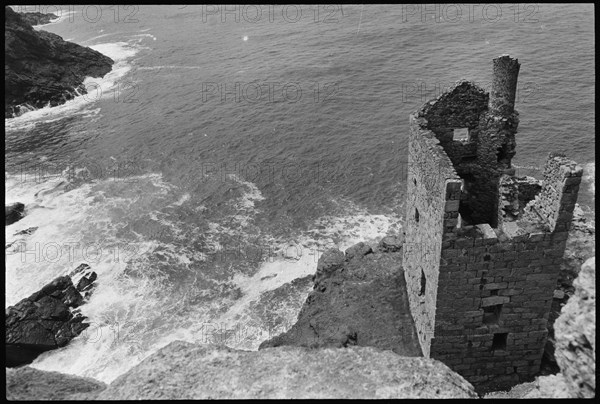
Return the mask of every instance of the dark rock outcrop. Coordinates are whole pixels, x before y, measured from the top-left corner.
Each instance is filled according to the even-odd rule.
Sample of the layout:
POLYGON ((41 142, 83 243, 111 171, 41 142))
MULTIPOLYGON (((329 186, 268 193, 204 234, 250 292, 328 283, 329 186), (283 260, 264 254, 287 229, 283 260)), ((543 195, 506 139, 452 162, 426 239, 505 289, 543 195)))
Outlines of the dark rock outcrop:
POLYGON ((33 26, 47 24, 59 18, 57 15, 51 13, 29 12, 24 13, 18 13, 24 21, 33 26))
POLYGON ((413 321, 410 313, 402 267, 402 251, 391 252, 375 251, 364 243, 360 243, 347 250, 346 255, 338 250, 328 250, 319 259, 317 271, 314 280, 314 288, 307 298, 298 316, 297 322, 286 332, 262 343, 259 349, 286 345, 310 347, 347 347, 352 345, 367 346, 391 350, 402 356, 422 356, 413 321))
POLYGON ((72 311, 86 301, 79 291, 89 290, 96 277, 95 272, 89 272, 88 264, 81 264, 72 274, 81 276, 76 289, 70 276, 60 276, 37 292, 13 306, 7 308, 5 314, 6 342, 6 366, 12 367, 30 363, 43 352, 64 346, 90 325, 83 322, 86 317, 72 311))
POLYGON ((54 372, 44 371, 28 367, 24 367, 16 369, 6 369, 6 399, 11 400, 87 400, 94 399, 100 392, 106 388, 105 384, 93 379, 80 377, 54 372))
POLYGON ((86 90, 83 82, 86 77, 102 77, 112 69, 113 60, 89 48, 65 41, 58 35, 43 31, 35 31, 26 18, 13 11, 10 7, 5 7, 5 117, 9 118, 22 114, 24 106, 39 108, 49 105, 54 106, 62 104, 77 95, 76 90, 81 94, 85 94, 86 90))
POLYGON ((25 208, 24 204, 18 202, 10 205, 5 206, 5 226, 12 224, 20 220, 24 215, 24 208, 25 208))

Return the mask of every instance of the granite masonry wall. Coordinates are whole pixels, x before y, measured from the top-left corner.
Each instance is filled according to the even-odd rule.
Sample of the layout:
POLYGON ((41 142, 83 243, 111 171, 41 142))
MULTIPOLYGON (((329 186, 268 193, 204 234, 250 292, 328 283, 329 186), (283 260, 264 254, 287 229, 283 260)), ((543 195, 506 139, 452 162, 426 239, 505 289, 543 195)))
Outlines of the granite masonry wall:
POLYGON ((509 162, 515 154, 515 136, 518 117, 513 105, 519 62, 505 55, 494 60, 494 84, 487 108, 481 104, 489 98, 471 83, 462 82, 435 101, 429 102, 410 118, 409 161, 405 239, 403 262, 411 310, 424 356, 441 360, 482 391, 508 387, 531 378, 539 371, 547 333, 547 322, 583 169, 561 154, 551 154, 546 164, 542 182, 529 178, 516 178, 509 162), (469 128, 468 139, 449 138, 455 128, 469 128))
MULTIPOLYGON (((421 129, 419 125, 413 122, 411 126, 409 145, 409 166, 407 188, 407 203, 408 209, 406 219, 409 225, 405 226, 405 243, 403 249, 403 263, 410 308, 424 356, 429 357, 430 342, 434 335, 435 313, 437 302, 437 295, 442 238, 446 206, 449 192, 454 199, 447 202, 453 204, 452 209, 457 208, 461 182, 439 142, 432 133, 421 129)), ((454 214, 453 219, 455 224, 459 215, 454 214)), ((420 119, 411 115, 412 122, 420 119)))

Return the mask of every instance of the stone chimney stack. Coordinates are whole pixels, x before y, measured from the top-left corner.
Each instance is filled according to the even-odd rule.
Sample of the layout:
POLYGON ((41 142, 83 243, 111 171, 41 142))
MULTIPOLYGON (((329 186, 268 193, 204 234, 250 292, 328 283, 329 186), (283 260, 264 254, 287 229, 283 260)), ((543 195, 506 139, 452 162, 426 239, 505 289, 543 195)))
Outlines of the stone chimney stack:
POLYGON ((514 109, 515 100, 518 76, 520 65, 518 59, 514 59, 507 55, 503 55, 493 60, 493 82, 490 96, 489 107, 492 113, 507 117, 513 113, 514 109))

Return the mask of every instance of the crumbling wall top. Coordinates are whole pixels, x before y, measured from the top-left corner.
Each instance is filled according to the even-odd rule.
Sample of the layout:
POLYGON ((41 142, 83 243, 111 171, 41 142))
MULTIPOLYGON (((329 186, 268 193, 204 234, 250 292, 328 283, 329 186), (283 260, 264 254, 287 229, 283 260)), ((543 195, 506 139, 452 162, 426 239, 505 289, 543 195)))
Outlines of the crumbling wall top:
POLYGON ((480 114, 488 108, 489 95, 485 90, 475 84, 465 80, 460 80, 453 85, 450 89, 439 96, 435 99, 425 103, 417 112, 417 115, 427 119, 427 128, 434 131, 439 130, 445 130, 453 128, 474 128, 478 125, 480 114))
POLYGON ((431 171, 426 174, 429 176, 437 176, 435 183, 445 180, 460 180, 460 178, 456 171, 454 166, 441 144, 435 133, 428 129, 429 125, 428 121, 425 117, 421 116, 417 113, 410 114, 410 123, 411 131, 423 141, 427 146, 429 152, 431 153, 430 160, 437 165, 437 169, 431 171))

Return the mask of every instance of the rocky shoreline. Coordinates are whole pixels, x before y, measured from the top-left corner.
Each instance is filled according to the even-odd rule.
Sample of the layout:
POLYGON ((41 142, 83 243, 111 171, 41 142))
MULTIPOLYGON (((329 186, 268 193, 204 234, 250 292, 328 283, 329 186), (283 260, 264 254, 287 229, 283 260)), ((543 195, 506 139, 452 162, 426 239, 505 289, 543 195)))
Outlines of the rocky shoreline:
POLYGON ((19 115, 28 110, 60 105, 78 95, 88 92, 83 84, 86 77, 100 78, 110 72, 114 61, 108 57, 89 48, 65 41, 58 35, 43 31, 37 31, 32 28, 32 23, 45 22, 49 17, 45 15, 22 15, 5 6, 5 118, 11 118, 19 115))

